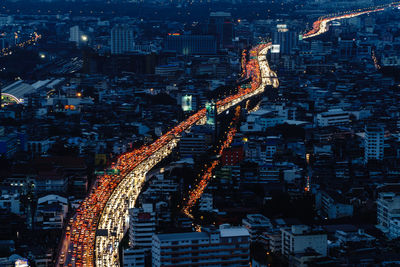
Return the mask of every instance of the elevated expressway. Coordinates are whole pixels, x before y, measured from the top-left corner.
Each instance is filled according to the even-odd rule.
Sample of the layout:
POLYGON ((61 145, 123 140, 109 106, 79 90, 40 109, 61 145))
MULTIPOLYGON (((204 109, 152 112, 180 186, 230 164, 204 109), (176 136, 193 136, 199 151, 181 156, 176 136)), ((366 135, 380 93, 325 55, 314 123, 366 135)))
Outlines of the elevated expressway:
MULTIPOLYGON (((206 110, 202 109, 166 133, 150 145, 146 145, 137 150, 121 155, 112 167, 120 172, 114 175, 106 174, 98 178, 87 196, 81 204, 73 218, 71 218, 62 241, 57 266, 119 266, 118 245, 128 227, 128 209, 134 206, 136 200, 145 181, 146 173, 152 169, 156 164, 169 155, 179 142, 181 133, 189 129, 196 124, 203 124, 206 120, 206 110)), ((252 59, 246 65, 249 70, 250 87, 240 90, 237 94, 226 97, 216 103, 217 113, 221 113, 245 100, 262 93, 267 85, 278 87, 279 83, 277 76, 269 67, 266 56, 272 45, 268 43, 255 46, 250 52, 252 59)))
MULTIPOLYGON (((161 138, 165 139, 162 145, 158 147, 151 155, 141 162, 124 178, 113 192, 103 211, 98 225, 98 229, 107 229, 113 233, 107 236, 96 236, 95 261, 96 266, 118 266, 119 264, 117 247, 128 227, 128 209, 134 206, 136 200, 145 181, 146 173, 152 169, 156 164, 169 155, 179 142, 181 132, 190 128, 192 125, 204 123, 206 119, 206 110, 202 109, 194 115, 190 117, 161 138)), ((263 92, 266 85, 271 85, 278 88, 279 83, 277 76, 269 67, 266 57, 267 52, 271 47, 271 43, 260 45, 253 50, 257 55, 257 60, 261 76, 258 82, 253 82, 251 89, 226 98, 217 102, 217 113, 219 114, 243 101, 263 92)))
MULTIPOLYGON (((152 144, 146 147, 142 148, 144 156, 140 153, 136 162, 127 175, 123 178, 112 192, 102 212, 96 229, 107 229, 109 234, 106 236, 96 236, 95 241, 95 256, 94 263, 98 266, 119 266, 118 253, 118 245, 125 233, 128 227, 128 209, 134 206, 136 200, 145 181, 146 173, 151 170, 154 166, 171 153, 178 143, 182 132, 189 129, 192 125, 205 123, 206 117, 206 110, 202 109, 181 123, 152 144)), ((251 78, 251 87, 217 102, 217 113, 219 114, 247 99, 259 94, 264 91, 265 86, 270 85, 274 87, 279 87, 279 82, 276 73, 270 69, 266 56, 272 44, 261 44, 251 49, 250 55, 253 59, 246 64, 247 70, 251 78)), ((327 31, 327 26, 330 21, 350 18, 361 15, 381 11, 390 6, 398 6, 399 2, 367 9, 347 12, 343 14, 333 16, 320 19, 313 24, 313 29, 303 35, 303 39, 317 36, 327 31)), ((86 265, 90 265, 94 262, 89 257, 85 263, 86 265)))
POLYGON ((383 11, 387 8, 390 7, 398 7, 400 6, 400 2, 393 2, 393 3, 377 6, 364 9, 359 9, 345 12, 340 14, 336 14, 329 16, 330 15, 326 16, 320 18, 316 21, 313 24, 313 28, 302 36, 303 40, 304 39, 315 37, 319 35, 328 31, 328 23, 332 21, 337 20, 347 19, 355 17, 366 14, 383 11))

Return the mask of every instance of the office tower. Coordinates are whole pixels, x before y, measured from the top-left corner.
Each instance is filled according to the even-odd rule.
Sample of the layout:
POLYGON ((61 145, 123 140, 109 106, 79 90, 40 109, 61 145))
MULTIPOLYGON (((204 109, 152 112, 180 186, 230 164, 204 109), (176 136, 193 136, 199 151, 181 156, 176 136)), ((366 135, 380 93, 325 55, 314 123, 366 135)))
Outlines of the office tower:
POLYGON ((134 208, 129 210, 129 224, 130 228, 129 233, 129 238, 131 247, 142 248, 147 250, 151 249, 152 240, 152 236, 155 232, 156 223, 155 214, 153 210, 152 204, 143 204, 141 208, 134 208))
POLYGON ((130 52, 134 50, 134 32, 132 28, 126 25, 117 25, 112 28, 111 33, 111 54, 123 54, 127 52, 130 52))
POLYGON ((173 33, 167 36, 165 49, 166 51, 175 52, 178 54, 188 55, 195 54, 216 54, 216 38, 211 35, 182 35, 173 33))
POLYGON ((384 152, 384 131, 382 127, 376 126, 366 126, 365 129, 364 150, 364 163, 368 163, 369 160, 383 160, 384 152))
POLYGON ((249 266, 249 256, 250 236, 248 230, 243 227, 232 227, 228 225, 222 225, 217 229, 202 229, 202 232, 177 233, 169 234, 157 234, 153 236, 152 253, 152 267, 166 266, 238 266, 249 266))
POLYGON ((280 46, 280 53, 284 55, 290 54, 292 50, 292 49, 297 47, 298 41, 297 33, 289 30, 286 24, 278 24, 275 31, 274 30, 273 39, 273 44, 276 44, 280 46))
POLYGON ((226 12, 211 12, 210 14, 208 26, 208 34, 214 35, 217 39, 217 44, 219 48, 227 48, 232 47, 233 43, 234 34, 234 30, 232 18, 230 13, 226 12))

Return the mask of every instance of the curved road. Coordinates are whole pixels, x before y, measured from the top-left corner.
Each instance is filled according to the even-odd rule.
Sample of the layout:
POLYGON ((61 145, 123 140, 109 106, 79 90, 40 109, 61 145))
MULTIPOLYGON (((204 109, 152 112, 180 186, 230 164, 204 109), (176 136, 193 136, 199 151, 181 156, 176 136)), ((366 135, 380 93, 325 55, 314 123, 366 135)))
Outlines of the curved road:
MULTIPOLYGON (((70 221, 63 239, 57 265, 76 266, 119 266, 118 245, 128 227, 128 209, 133 206, 145 180, 146 173, 165 157, 169 155, 178 142, 181 133, 195 124, 204 123, 206 115, 206 110, 202 109, 197 112, 152 143, 132 152, 121 155, 113 166, 121 174, 113 175, 102 175, 95 183, 74 216, 70 221)), ((249 61, 246 65, 251 74, 251 88, 244 89, 237 94, 230 96, 217 102, 218 114, 246 99, 263 92, 266 85, 278 87, 279 83, 276 73, 271 70, 266 59, 266 55, 272 43, 256 45, 250 52, 250 57, 254 59, 249 61)), ((303 35, 303 39, 317 36, 327 31, 329 21, 344 19, 370 13, 381 11, 390 6, 398 6, 400 2, 365 10, 359 10, 345 13, 340 15, 324 18, 314 22, 313 29, 303 35)))

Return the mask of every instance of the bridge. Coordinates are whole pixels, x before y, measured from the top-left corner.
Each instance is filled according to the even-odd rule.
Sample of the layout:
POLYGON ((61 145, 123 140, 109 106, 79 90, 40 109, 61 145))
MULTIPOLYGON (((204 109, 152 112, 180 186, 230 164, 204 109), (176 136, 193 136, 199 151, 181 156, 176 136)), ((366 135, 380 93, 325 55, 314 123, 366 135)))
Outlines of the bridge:
MULTIPOLYGON (((128 210, 133 207, 136 200, 145 181, 146 173, 162 160, 169 155, 179 142, 180 134, 197 124, 204 124, 206 120, 206 110, 203 108, 176 126, 151 144, 120 156, 117 161, 112 167, 117 170, 119 174, 106 174, 98 178, 90 190, 88 195, 81 204, 73 218, 71 218, 61 245, 61 250, 57 265, 84 266, 119 266, 118 251, 118 246, 128 227, 128 210)), ((223 112, 247 99, 262 93, 267 85, 278 87, 279 83, 276 73, 270 69, 266 56, 272 45, 271 43, 263 43, 250 50, 251 60, 245 65, 249 70, 251 81, 249 88, 241 89, 238 93, 219 100, 216 104, 218 114, 223 112)))

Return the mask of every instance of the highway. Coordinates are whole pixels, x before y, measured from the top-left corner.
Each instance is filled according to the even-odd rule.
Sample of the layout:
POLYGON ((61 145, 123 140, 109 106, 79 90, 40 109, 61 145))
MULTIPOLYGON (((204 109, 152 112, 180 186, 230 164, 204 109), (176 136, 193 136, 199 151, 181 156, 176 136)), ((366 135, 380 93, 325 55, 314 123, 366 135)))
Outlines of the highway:
MULTIPOLYGON (((206 110, 203 108, 169 131, 151 144, 120 156, 112 168, 118 170, 120 174, 100 176, 90 190, 88 196, 84 199, 73 218, 69 222, 61 246, 61 250, 57 262, 57 266, 119 266, 118 251, 118 245, 128 227, 128 209, 133 207, 141 188, 145 181, 146 173, 152 169, 155 165, 171 153, 173 148, 177 145, 181 133, 196 124, 203 124, 206 119, 206 110)), ((229 96, 217 102, 217 112, 221 113, 244 100, 263 92, 266 85, 277 87, 279 83, 276 75, 269 67, 266 57, 267 52, 271 47, 271 43, 257 45, 250 52, 253 58, 247 64, 251 80, 250 87, 240 90, 237 94, 229 96)))
POLYGON ((355 17, 366 14, 383 11, 389 7, 396 7, 400 6, 400 2, 394 2, 392 3, 378 6, 344 12, 340 14, 335 14, 323 17, 319 19, 313 23, 313 28, 306 33, 301 36, 304 39, 315 37, 324 33, 329 30, 328 24, 332 21, 352 18, 355 17))
MULTIPOLYGON (((128 227, 128 209, 134 206, 136 200, 145 181, 146 174, 158 163, 172 152, 172 149, 176 147, 181 133, 196 124, 203 124, 206 119, 206 110, 203 108, 182 122, 162 136, 153 143, 131 152, 121 155, 112 167, 118 170, 120 174, 100 176, 90 190, 89 194, 83 201, 76 213, 69 223, 61 244, 61 249, 57 263, 58 266, 119 266, 118 251, 118 246, 128 227)), ((272 44, 268 43, 257 45, 249 51, 250 60, 245 63, 247 72, 242 75, 251 78, 250 86, 246 88, 241 88, 237 94, 229 96, 217 102, 217 112, 221 113, 247 99, 263 92, 266 85, 270 85, 276 88, 280 85, 277 76, 270 68, 266 56, 272 44)), ((329 21, 349 18, 383 10, 390 5, 386 5, 366 10, 358 10, 320 19, 313 23, 313 29, 303 35, 303 39, 317 36, 327 31, 329 21)), ((392 3, 391 5, 398 5, 398 3, 392 3)))
MULTIPOLYGON (((189 192, 189 195, 187 200, 184 199, 185 203, 182 210, 188 217, 193 218, 191 214, 192 210, 191 210, 203 193, 209 182, 212 178, 213 171, 218 164, 220 160, 217 158, 211 162, 211 165, 207 167, 207 169, 194 189, 189 192)), ((223 151, 230 146, 237 131, 237 123, 240 117, 240 109, 241 111, 240 105, 236 107, 235 115, 233 119, 230 123, 226 138, 223 143, 218 152, 217 156, 222 156, 223 151)))

